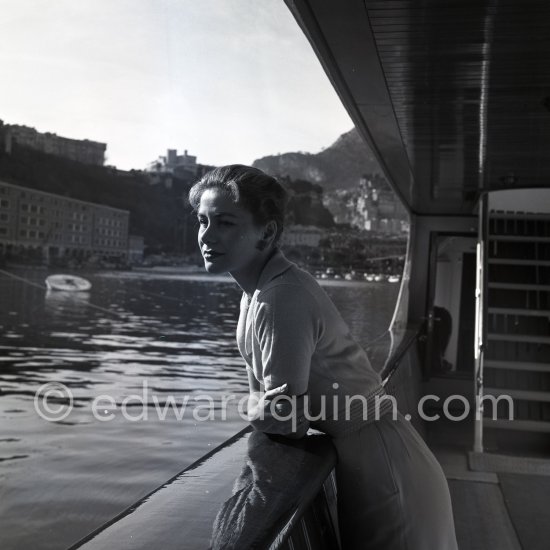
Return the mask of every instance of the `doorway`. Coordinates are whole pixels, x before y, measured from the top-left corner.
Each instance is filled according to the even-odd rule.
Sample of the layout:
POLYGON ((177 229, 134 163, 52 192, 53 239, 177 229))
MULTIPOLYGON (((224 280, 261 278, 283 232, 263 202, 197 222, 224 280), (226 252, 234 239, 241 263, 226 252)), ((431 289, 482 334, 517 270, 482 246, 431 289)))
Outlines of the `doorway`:
POLYGON ((444 234, 436 234, 432 251, 432 263, 434 276, 431 282, 428 309, 428 371, 431 376, 446 375, 471 376, 474 371, 475 300, 476 238, 471 236, 444 234))

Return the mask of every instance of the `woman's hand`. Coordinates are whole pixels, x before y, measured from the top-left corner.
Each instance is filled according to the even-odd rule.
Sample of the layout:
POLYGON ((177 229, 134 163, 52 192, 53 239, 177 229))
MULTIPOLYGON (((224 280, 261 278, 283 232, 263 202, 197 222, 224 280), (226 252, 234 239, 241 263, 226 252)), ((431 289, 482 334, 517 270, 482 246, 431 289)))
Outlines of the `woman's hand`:
POLYGON ((305 435, 309 427, 309 422, 305 416, 304 403, 305 405, 304 394, 297 396, 288 394, 288 383, 271 389, 264 393, 254 392, 249 397, 247 414, 249 420, 254 428, 262 432, 281 435, 292 438, 300 438, 305 435))

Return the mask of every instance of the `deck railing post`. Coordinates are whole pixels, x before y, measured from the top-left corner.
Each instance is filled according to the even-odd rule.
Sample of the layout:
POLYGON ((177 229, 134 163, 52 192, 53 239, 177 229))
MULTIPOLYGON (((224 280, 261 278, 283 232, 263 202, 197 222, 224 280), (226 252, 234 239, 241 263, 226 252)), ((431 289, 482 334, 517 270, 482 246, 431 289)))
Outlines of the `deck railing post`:
POLYGON ((475 315, 475 333, 474 352, 475 374, 475 407, 476 413, 474 435, 474 452, 483 452, 483 367, 485 339, 485 317, 487 298, 486 293, 487 269, 488 263, 487 259, 488 233, 488 193, 483 193, 479 201, 478 236, 476 262, 476 283, 475 298, 476 302, 475 315))

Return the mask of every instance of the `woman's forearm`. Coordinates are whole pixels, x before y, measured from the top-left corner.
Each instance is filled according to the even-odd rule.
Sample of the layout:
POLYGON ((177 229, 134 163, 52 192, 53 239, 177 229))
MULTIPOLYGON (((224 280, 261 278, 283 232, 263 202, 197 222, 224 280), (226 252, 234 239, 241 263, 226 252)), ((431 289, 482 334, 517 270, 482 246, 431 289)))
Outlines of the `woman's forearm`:
POLYGON ((293 438, 299 438, 304 436, 307 431, 309 426, 309 422, 305 416, 304 409, 304 396, 294 396, 284 395, 283 386, 265 393, 255 392, 251 392, 248 400, 247 415, 249 421, 255 429, 267 433, 282 435, 293 438))

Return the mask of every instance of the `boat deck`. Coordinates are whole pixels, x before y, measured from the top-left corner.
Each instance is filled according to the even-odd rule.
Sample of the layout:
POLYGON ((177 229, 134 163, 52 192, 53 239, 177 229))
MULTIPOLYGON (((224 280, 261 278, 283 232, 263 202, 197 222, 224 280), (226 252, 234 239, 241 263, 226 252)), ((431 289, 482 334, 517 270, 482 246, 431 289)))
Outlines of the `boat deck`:
POLYGON ((460 550, 536 550, 548 548, 550 537, 550 460, 526 459, 502 455, 471 455, 473 436, 473 422, 461 422, 439 421, 428 425, 427 440, 442 466, 448 479, 454 511, 457 536, 460 550), (473 464, 488 471, 474 471, 468 466, 473 464))

